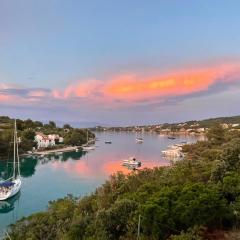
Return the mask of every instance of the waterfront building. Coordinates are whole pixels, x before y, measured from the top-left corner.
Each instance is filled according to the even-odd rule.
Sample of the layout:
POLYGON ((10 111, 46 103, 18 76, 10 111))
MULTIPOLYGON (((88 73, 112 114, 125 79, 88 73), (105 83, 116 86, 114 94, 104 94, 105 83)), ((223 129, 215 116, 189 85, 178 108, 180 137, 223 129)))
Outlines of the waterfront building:
POLYGON ((54 139, 50 139, 49 137, 42 133, 37 133, 35 137, 35 141, 37 142, 37 147, 38 149, 42 148, 46 148, 55 146, 55 141, 54 139))

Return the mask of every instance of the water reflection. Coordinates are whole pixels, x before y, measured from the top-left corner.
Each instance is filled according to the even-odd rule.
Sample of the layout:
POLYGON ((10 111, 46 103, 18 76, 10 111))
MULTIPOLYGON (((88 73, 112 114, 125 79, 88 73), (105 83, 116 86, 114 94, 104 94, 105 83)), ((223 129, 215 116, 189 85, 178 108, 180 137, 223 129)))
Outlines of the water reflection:
POLYGON ((38 159, 34 157, 29 157, 21 159, 20 164, 20 168, 21 176, 26 178, 29 177, 33 176, 34 175, 36 170, 36 166, 38 163, 38 159))
MULTIPOLYGON (((57 162, 55 161, 65 162, 69 160, 80 160, 82 156, 83 156, 87 153, 85 152, 66 152, 64 153, 47 155, 43 157, 37 156, 28 156, 20 159, 20 168, 21 176, 25 178, 30 177, 34 175, 36 170, 36 166, 39 164, 46 164, 50 162, 57 162)), ((12 176, 13 170, 13 162, 11 161, 1 161, 0 164, 0 170, 1 178, 3 179, 7 179, 12 176)))
POLYGON ((83 156, 87 153, 82 151, 77 152, 73 151, 74 152, 60 152, 53 154, 46 155, 42 157, 40 156, 35 156, 35 158, 37 158, 41 164, 45 164, 49 162, 53 162, 57 161, 64 162, 70 160, 80 160, 82 156, 83 156))
POLYGON ((21 193, 22 192, 18 192, 18 194, 9 199, 2 201, 0 201, 0 214, 2 214, 10 212, 13 210, 14 210, 16 204, 20 197, 21 193))

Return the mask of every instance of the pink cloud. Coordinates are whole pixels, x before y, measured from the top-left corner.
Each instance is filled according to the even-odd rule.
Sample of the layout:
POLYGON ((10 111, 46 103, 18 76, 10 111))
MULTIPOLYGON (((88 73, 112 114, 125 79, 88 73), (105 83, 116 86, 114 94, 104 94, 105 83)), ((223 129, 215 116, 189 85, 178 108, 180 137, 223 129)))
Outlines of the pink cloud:
POLYGON ((11 97, 6 95, 0 95, 0 102, 5 102, 11 100, 11 97))
POLYGON ((28 94, 29 97, 45 97, 49 95, 45 92, 47 91, 39 90, 31 90, 28 94))
POLYGON ((116 75, 102 79, 92 79, 73 82, 67 86, 64 90, 56 89, 34 89, 26 88, 11 84, 0 83, 0 103, 16 105, 35 105, 40 102, 54 105, 65 104, 65 106, 71 107, 88 106, 98 105, 115 107, 118 106, 128 106, 135 105, 142 102, 147 103, 157 101, 158 103, 179 96, 186 97, 189 95, 205 92, 210 94, 210 88, 219 84, 223 84, 227 87, 232 86, 240 81, 240 64, 236 63, 231 63, 227 64, 220 64, 213 66, 197 68, 185 69, 180 70, 163 74, 155 74, 144 76, 139 73, 132 73, 121 75, 116 75))
POLYGON ((102 88, 103 83, 100 81, 89 79, 91 80, 79 81, 73 83, 66 87, 64 91, 54 90, 52 91, 52 95, 56 98, 61 98, 65 99, 78 97, 80 98, 89 97, 93 95, 99 91, 97 90, 102 88))
POLYGON ((53 92, 53 96, 57 98, 62 98, 66 100, 73 98, 87 98, 89 102, 98 103, 106 103, 111 104, 116 101, 122 104, 129 104, 141 101, 150 101, 154 99, 163 99, 178 96, 182 96, 202 92, 207 92, 209 88, 219 83, 230 84, 240 81, 240 64, 223 64, 217 66, 191 69, 187 69, 162 75, 163 74, 156 74, 148 76, 147 77, 137 73, 133 73, 122 75, 118 75, 102 80, 87 80, 83 82, 79 81, 68 86, 63 91, 55 90, 53 92))

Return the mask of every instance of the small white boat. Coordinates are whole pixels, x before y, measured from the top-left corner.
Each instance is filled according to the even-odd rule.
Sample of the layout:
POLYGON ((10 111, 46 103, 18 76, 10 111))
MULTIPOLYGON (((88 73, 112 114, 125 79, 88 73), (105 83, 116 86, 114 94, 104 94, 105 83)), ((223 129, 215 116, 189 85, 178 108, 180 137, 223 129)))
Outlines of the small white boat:
POLYGON ((182 157, 182 153, 178 150, 172 149, 168 149, 170 150, 161 151, 164 157, 165 156, 180 157, 182 157))
POLYGON ((95 146, 82 146, 82 150, 84 151, 88 151, 96 149, 95 148, 95 146))
POLYGON ((140 167, 141 166, 141 162, 136 160, 136 158, 134 157, 130 157, 127 159, 123 160, 123 165, 133 166, 136 167, 140 167))
POLYGON ((138 137, 140 138, 136 138, 136 142, 139 143, 143 143, 144 139, 143 141, 143 138, 138 137))
POLYGON ((10 178, 6 180, 1 181, 0 184, 0 201, 2 201, 12 197, 18 193, 20 191, 22 183, 21 181, 20 170, 20 164, 18 150, 17 130, 16 125, 16 121, 15 119, 14 128, 14 148, 13 152, 14 152, 13 171, 13 176, 10 178), (17 170, 16 167, 16 156, 17 158, 17 170))
POLYGON ((175 144, 173 145, 168 147, 168 149, 166 150, 161 151, 163 156, 168 157, 172 157, 181 158, 183 157, 182 148, 183 145, 181 144, 175 144))

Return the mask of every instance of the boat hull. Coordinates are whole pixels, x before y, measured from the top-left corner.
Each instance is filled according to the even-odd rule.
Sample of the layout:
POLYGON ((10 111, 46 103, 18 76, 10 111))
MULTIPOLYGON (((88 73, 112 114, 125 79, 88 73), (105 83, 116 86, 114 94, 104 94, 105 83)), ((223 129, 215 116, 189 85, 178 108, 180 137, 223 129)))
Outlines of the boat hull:
POLYGON ((14 180, 13 179, 14 185, 8 192, 4 194, 0 193, 0 201, 2 201, 10 198, 14 196, 20 191, 22 183, 20 178, 18 178, 14 180))
POLYGON ((123 160, 123 165, 125 165, 137 167, 141 166, 141 162, 137 161, 129 160, 123 160))
POLYGON ((82 147, 82 150, 85 151, 90 151, 95 149, 95 147, 82 147))
POLYGON ((139 143, 143 143, 144 140, 141 138, 136 138, 136 142, 139 143))

